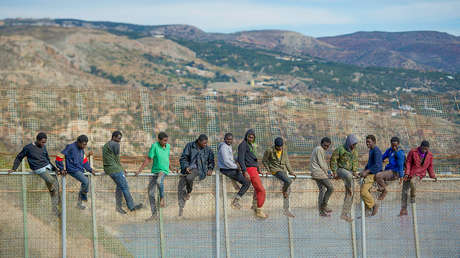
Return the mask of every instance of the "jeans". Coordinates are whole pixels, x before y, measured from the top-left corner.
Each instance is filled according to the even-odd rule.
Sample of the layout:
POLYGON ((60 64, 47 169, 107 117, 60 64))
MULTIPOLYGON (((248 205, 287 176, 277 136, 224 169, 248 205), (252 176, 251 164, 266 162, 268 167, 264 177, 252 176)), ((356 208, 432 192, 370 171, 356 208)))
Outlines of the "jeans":
POLYGON ((417 186, 421 181, 420 177, 416 176, 415 176, 410 179, 411 180, 404 181, 402 190, 401 207, 403 209, 407 209, 407 196, 410 188, 410 199, 411 203, 415 203, 416 192, 416 188, 417 186))
POLYGON ((345 191, 344 204, 343 203, 342 215, 349 216, 350 216, 351 212, 352 205, 353 203, 354 189, 353 175, 352 172, 342 168, 338 168, 340 169, 337 169, 337 174, 343 181, 346 189, 349 189, 351 192, 351 194, 348 193, 348 191, 345 191))
POLYGON ((316 182, 319 189, 318 202, 318 206, 319 210, 323 209, 323 208, 327 207, 328 201, 330 197, 334 190, 333 186, 330 180, 328 179, 315 179, 316 182))
POLYGON ((180 209, 185 207, 186 198, 185 200, 186 195, 192 192, 193 188, 193 182, 198 175, 198 169, 195 168, 190 170, 190 174, 182 175, 180 177, 178 185, 178 201, 180 209))
POLYGON ((45 182, 50 194, 51 198, 52 205, 52 209, 55 214, 59 216, 60 213, 59 208, 60 204, 61 206, 61 198, 59 188, 59 183, 56 175, 50 175, 49 170, 36 174, 41 177, 45 182))
POLYGON ((87 201, 87 195, 89 188, 89 181, 88 176, 86 176, 83 172, 79 171, 75 171, 77 172, 69 172, 68 174, 80 182, 81 182, 81 185, 79 195, 79 199, 83 201, 87 201))
POLYGON ((164 198, 164 182, 165 174, 162 172, 154 174, 153 174, 152 178, 148 186, 148 193, 149 199, 152 215, 156 215, 156 211, 157 211, 156 207, 156 203, 155 196, 156 186, 158 186, 159 194, 160 198, 164 198))
POLYGON ((251 184, 251 182, 243 176, 243 175, 239 170, 235 169, 220 169, 220 172, 230 178, 242 184, 237 194, 237 195, 241 197, 246 193, 249 188, 251 184))
MULTIPOLYGON (((290 178, 289 177, 285 171, 279 171, 275 173, 274 176, 281 180, 283 183, 282 192, 285 193, 289 193, 290 191, 290 186, 292 183, 292 179, 290 178)), ((287 198, 283 198, 283 206, 284 210, 289 210, 289 197, 287 198)))
POLYGON ((132 197, 129 191, 128 183, 124 174, 124 172, 116 172, 118 173, 114 173, 110 174, 110 176, 115 183, 116 185, 116 193, 115 191, 116 205, 117 209, 121 209, 122 207, 122 195, 123 195, 126 201, 127 206, 130 210, 134 209, 134 202, 132 197))

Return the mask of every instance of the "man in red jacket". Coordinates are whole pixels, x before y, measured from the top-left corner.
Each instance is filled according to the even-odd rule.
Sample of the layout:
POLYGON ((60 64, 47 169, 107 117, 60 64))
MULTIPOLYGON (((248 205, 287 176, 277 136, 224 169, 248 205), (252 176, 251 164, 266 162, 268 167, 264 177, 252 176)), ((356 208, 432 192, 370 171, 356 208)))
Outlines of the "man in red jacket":
POLYGON ((424 140, 419 147, 411 150, 408 154, 405 164, 405 174, 403 180, 402 199, 400 215, 398 216, 403 216, 408 214, 407 209, 407 196, 410 188, 411 203, 415 203, 416 186, 419 184, 428 171, 430 178, 437 180, 436 176, 433 169, 433 156, 431 152, 429 152, 429 141, 424 140))

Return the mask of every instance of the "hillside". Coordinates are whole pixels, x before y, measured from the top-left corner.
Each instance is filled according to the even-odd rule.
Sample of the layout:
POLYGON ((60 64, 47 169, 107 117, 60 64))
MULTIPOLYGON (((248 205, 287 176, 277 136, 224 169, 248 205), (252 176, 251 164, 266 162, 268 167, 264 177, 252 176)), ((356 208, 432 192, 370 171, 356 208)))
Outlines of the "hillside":
POLYGON ((324 58, 350 64, 356 64, 362 66, 374 66, 397 67, 410 69, 460 71, 460 37, 456 37, 450 34, 433 31, 416 31, 412 32, 359 32, 351 34, 339 36, 319 38, 318 40, 328 43, 342 50, 343 55, 334 54, 334 53, 319 55, 324 58))
POLYGON ((431 71, 460 72, 460 41, 458 37, 444 33, 432 31, 392 32, 359 32, 351 34, 331 37, 314 38, 296 32, 276 30, 246 31, 226 34, 222 33, 207 33, 193 26, 187 25, 157 25, 153 26, 129 24, 112 22, 96 22, 71 19, 41 19, 37 20, 23 19, 7 19, 3 21, 6 26, 20 26, 24 25, 47 26, 80 27, 107 30, 112 33, 126 35, 132 38, 136 38, 150 36, 163 35, 169 38, 199 42, 221 41, 238 46, 276 51, 289 55, 293 55, 307 58, 312 56, 330 61, 367 67, 376 66, 423 70, 431 71))

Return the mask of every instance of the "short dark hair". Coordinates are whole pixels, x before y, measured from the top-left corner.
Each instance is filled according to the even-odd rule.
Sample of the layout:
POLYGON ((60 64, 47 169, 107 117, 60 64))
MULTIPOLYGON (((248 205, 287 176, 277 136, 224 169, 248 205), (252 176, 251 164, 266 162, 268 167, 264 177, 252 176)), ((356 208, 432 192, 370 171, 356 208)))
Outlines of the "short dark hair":
POLYGON ((81 143, 85 143, 83 142, 87 143, 88 141, 88 137, 85 135, 80 135, 79 137, 78 135, 77 142, 81 143))
POLYGON ((224 139, 226 139, 231 136, 232 138, 233 136, 233 134, 231 133, 227 133, 224 135, 224 139))
POLYGON ((327 143, 331 143, 331 139, 329 137, 325 137, 321 139, 321 144, 327 143))
POLYGON ((117 136, 122 136, 122 133, 119 131, 114 131, 112 134, 112 138, 119 137, 117 136))
POLYGON ((375 144, 376 140, 376 137, 373 135, 367 135, 366 140, 369 139, 373 141, 375 144))
POLYGON ((200 134, 197 140, 199 142, 201 142, 205 140, 208 140, 208 138, 205 134, 201 134, 201 136, 200 134))
POLYGON ((400 139, 397 137, 395 136, 391 138, 390 142, 396 142, 400 143, 400 139))
POLYGON ((37 134, 36 139, 38 141, 39 141, 43 139, 47 139, 47 137, 46 133, 42 132, 41 132, 37 134))
POLYGON ((430 143, 426 140, 424 140, 422 141, 420 146, 423 147, 428 147, 429 148, 430 147, 430 143))
POLYGON ((163 138, 168 138, 168 135, 164 132, 160 132, 158 135, 158 139, 161 140, 165 139, 163 138))

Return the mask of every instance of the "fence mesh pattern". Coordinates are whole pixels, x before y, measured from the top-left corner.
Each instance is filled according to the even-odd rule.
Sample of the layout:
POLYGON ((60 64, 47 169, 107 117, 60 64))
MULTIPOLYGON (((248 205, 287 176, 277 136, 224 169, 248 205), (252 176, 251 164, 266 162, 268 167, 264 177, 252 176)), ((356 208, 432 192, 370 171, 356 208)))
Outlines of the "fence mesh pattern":
MULTIPOLYGON (((431 142, 436 174, 460 175, 460 131, 456 98, 402 95, 383 100, 375 96, 354 95, 337 97, 311 96, 263 96, 255 94, 219 94, 209 91, 200 96, 160 93, 143 88, 115 88, 93 89, 71 87, 50 89, 34 87, 26 88, 10 83, 0 88, 0 167, 4 172, 11 167, 15 156, 22 146, 31 142, 40 130, 48 133, 47 148, 52 157, 83 133, 89 136, 88 150, 95 152, 92 166, 102 171, 101 147, 110 139, 112 130, 123 131, 122 151, 122 163, 130 172, 139 168, 145 154, 159 132, 164 131, 168 134, 171 147, 171 162, 175 171, 178 166, 178 158, 184 146, 202 133, 208 134, 210 147, 215 151, 225 132, 233 132, 236 144, 241 141, 247 129, 254 128, 256 132, 257 154, 260 158, 276 137, 284 137, 292 166, 298 174, 309 175, 307 171, 309 156, 322 137, 329 136, 333 142, 328 154, 343 142, 347 134, 354 133, 359 137, 360 164, 362 168, 368 158, 364 135, 376 134, 379 147, 384 150, 392 136, 401 137, 401 145, 407 151, 425 139, 431 142)), ((151 215, 147 191, 151 177, 145 174, 137 177, 128 176, 128 183, 135 202, 144 204, 144 208, 138 211, 121 214, 115 211, 115 185, 111 178, 103 175, 90 178, 93 189, 84 211, 76 207, 80 184, 70 176, 66 177, 66 247, 68 257, 90 257, 97 253, 99 257, 211 257, 222 256, 247 257, 353 257, 353 232, 355 232, 356 255, 361 256, 362 247, 361 208, 358 185, 355 186, 354 211, 356 215, 354 227, 339 218, 345 192, 342 181, 334 180, 335 191, 329 201, 334 214, 327 218, 319 217, 317 207, 317 185, 309 178, 299 178, 294 181, 290 198, 291 210, 297 217, 289 219, 284 215, 280 180, 270 177, 261 179, 267 192, 265 208, 269 216, 266 220, 256 219, 251 209, 253 188, 243 197, 241 210, 232 209, 229 204, 237 191, 229 179, 220 174, 219 184, 221 192, 216 206, 216 176, 208 177, 202 181, 196 181, 193 192, 185 207, 183 219, 178 217, 177 187, 180 176, 173 174, 165 179, 166 207, 160 209, 161 218, 151 221, 144 221, 151 215), (220 246, 215 242, 220 237, 220 246)), ((52 211, 50 195, 43 180, 36 175, 2 175, 0 177, 0 257, 59 257, 62 253, 62 223, 52 211)), ((418 232, 422 257, 458 257, 460 253, 460 218, 456 210, 459 204, 459 181, 422 182, 417 194, 418 232)), ((415 257, 413 222, 411 215, 401 218, 396 216, 400 210, 401 186, 394 181, 385 200, 379 202, 381 206, 378 215, 365 219, 368 257, 415 257)))

